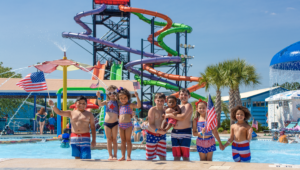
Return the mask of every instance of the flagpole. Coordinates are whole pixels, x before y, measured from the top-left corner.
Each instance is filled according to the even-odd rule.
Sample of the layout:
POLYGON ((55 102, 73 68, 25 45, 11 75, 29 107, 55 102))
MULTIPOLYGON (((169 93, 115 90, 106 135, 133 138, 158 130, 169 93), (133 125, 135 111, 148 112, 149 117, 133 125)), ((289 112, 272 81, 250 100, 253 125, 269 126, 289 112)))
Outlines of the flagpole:
MULTIPOLYGON (((43 71, 44 78, 46 83, 47 89, 49 100, 51 100, 48 86, 46 80, 46 78, 44 73, 43 71)), ((50 106, 52 113, 53 115, 53 108, 51 107, 50 106)), ((45 102, 46 102, 46 101, 45 100, 45 102)))

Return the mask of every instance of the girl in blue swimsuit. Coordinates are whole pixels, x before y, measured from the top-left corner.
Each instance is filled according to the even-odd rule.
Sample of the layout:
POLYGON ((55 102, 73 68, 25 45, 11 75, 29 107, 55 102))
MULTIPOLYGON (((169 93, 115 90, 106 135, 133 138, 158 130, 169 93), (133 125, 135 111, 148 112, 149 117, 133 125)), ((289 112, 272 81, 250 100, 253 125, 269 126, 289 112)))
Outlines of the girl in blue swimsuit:
POLYGON ((118 126, 119 106, 117 99, 117 87, 113 85, 110 85, 107 89, 107 98, 108 100, 101 102, 100 93, 101 92, 97 92, 98 101, 98 105, 101 106, 106 106, 106 113, 104 123, 104 128, 107 139, 107 149, 109 153, 109 159, 107 160, 117 160, 117 149, 118 145, 117 142, 118 126), (114 154, 112 154, 112 147, 114 151, 114 154))
POLYGON ((127 89, 121 87, 118 89, 118 93, 117 96, 121 103, 120 109, 119 114, 120 112, 119 121, 119 126, 121 141, 121 148, 122 156, 123 157, 118 160, 121 161, 125 160, 126 145, 127 143, 127 161, 131 161, 131 155, 132 145, 131 141, 132 127, 133 125, 131 121, 132 116, 132 109, 141 107, 141 103, 137 92, 135 92, 135 95, 137 100, 137 104, 130 103, 131 94, 130 93, 127 89))
POLYGON ((142 129, 140 125, 139 120, 136 114, 134 117, 134 135, 133 133, 134 137, 134 142, 139 142, 140 140, 142 129))
POLYGON ((45 111, 44 107, 42 107, 36 115, 38 116, 36 117, 39 117, 40 134, 42 135, 43 134, 44 124, 45 126, 45 121, 47 114, 45 111))

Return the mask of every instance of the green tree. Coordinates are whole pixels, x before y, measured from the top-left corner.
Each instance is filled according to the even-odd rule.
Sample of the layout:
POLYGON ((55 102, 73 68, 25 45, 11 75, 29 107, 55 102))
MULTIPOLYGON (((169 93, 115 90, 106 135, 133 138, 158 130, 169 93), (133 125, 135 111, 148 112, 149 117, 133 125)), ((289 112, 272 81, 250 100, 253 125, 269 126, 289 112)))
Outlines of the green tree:
POLYGON ((221 88, 223 88, 225 83, 224 82, 225 80, 222 74, 223 72, 223 64, 221 63, 214 65, 207 66, 204 72, 205 73, 200 73, 201 77, 202 77, 199 82, 199 84, 205 83, 206 84, 205 89, 207 92, 211 86, 215 87, 216 89, 215 105, 216 112, 217 116, 218 123, 218 127, 220 127, 221 123, 220 124, 222 106, 221 95, 221 88))
POLYGON ((259 80, 260 78, 256 71, 255 67, 251 65, 247 64, 245 60, 237 59, 233 60, 228 60, 224 62, 223 63, 224 71, 223 75, 225 78, 225 84, 229 89, 229 113, 233 107, 237 105, 242 105, 239 88, 242 85, 248 86, 251 85, 255 85, 260 84, 259 80))
MULTIPOLYGON (((2 117, 7 114, 11 117, 11 116, 21 104, 23 102, 24 98, 8 96, 1 96, 0 99, 0 117, 2 117)), ((15 72, 9 71, 13 69, 11 67, 7 67, 3 66, 3 62, 0 62, 0 78, 10 78, 8 77, 17 78, 22 78, 22 75, 20 74, 16 74, 15 72)), ((21 109, 24 110, 23 106, 21 109)))
POLYGON ((279 86, 285 89, 292 90, 296 90, 300 89, 300 83, 296 82, 290 82, 292 83, 286 82, 280 85, 278 83, 274 83, 273 86, 274 87, 279 86))
POLYGON ((234 71, 236 75, 235 80, 234 95, 235 101, 235 105, 242 105, 242 102, 240 97, 240 93, 239 89, 240 85, 250 86, 251 85, 256 86, 254 85, 260 84, 259 80, 260 78, 256 71, 255 67, 252 65, 247 64, 245 60, 242 60, 238 58, 237 60, 233 60, 234 64, 233 65, 237 68, 233 69, 236 71, 234 71))

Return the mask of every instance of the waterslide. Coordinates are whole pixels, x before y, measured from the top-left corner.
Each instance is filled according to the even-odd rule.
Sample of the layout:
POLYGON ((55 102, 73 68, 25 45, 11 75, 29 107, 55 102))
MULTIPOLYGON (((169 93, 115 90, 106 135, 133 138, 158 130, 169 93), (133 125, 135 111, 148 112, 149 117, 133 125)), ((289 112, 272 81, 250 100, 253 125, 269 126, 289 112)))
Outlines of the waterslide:
MULTIPOLYGON (((152 73, 157 75, 161 77, 153 76, 149 74, 145 73, 140 73, 142 72, 133 68, 134 65, 146 64, 161 63, 170 63, 181 62, 182 60, 179 56, 173 57, 167 57, 145 52, 143 52, 143 56, 151 58, 149 59, 145 59, 133 61, 125 65, 125 68, 129 71, 135 74, 139 75, 143 74, 143 76, 149 78, 149 79, 167 83, 170 85, 178 86, 176 84, 167 80, 159 78, 162 77, 173 80, 190 81, 194 81, 198 82, 200 78, 198 77, 187 77, 178 75, 168 74, 157 71, 153 69, 148 69, 152 73)), ((99 8, 92 10, 84 12, 78 13, 73 19, 87 31, 83 33, 73 33, 63 32, 62 37, 67 38, 71 38, 82 39, 99 43, 103 44, 107 46, 123 50, 139 55, 141 55, 141 51, 127 47, 116 44, 97 38, 89 36, 92 32, 90 28, 79 19, 82 17, 97 14, 104 11, 106 9, 106 5, 102 4, 99 8)), ((127 7, 120 5, 119 7, 121 11, 128 12, 136 12, 146 14, 165 19, 168 22, 165 27, 155 33, 156 36, 160 34, 169 29, 172 25, 172 20, 165 15, 159 13, 146 10, 142 9, 127 7)), ((146 70, 148 66, 144 66, 146 70)), ((204 85, 203 83, 199 88, 204 85)), ((197 89, 196 87, 192 89, 197 89)))
POLYGON ((122 61, 120 64, 113 62, 112 67, 111 65, 111 69, 110 80, 122 80, 123 63, 122 61))

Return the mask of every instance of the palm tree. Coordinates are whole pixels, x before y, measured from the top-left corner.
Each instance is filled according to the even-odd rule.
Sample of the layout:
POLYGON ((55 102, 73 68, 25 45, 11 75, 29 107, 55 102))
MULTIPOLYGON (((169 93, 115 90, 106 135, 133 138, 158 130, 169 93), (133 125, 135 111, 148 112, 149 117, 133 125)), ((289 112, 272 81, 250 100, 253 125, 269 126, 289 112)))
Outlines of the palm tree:
POLYGON ((239 86, 243 84, 243 85, 247 86, 251 85, 255 86, 254 85, 260 84, 259 80, 259 76, 256 72, 255 66, 247 64, 245 60, 238 59, 236 60, 231 61, 235 63, 234 66, 236 66, 235 71, 236 77, 236 81, 234 89, 235 105, 242 105, 242 102, 240 96, 239 86))
POLYGON ((215 107, 217 116, 218 124, 218 128, 221 124, 220 125, 221 111, 221 91, 220 89, 224 87, 224 78, 221 73, 222 73, 223 66, 220 62, 219 64, 213 65, 208 66, 205 70, 204 73, 200 73, 202 78, 201 80, 200 78, 199 84, 206 83, 205 90, 208 91, 211 86, 213 86, 217 89, 216 90, 215 107))
POLYGON ((236 64, 238 63, 231 61, 233 60, 228 60, 223 62, 223 67, 222 74, 224 78, 224 85, 229 88, 229 112, 231 112, 231 110, 235 105, 235 101, 234 90, 237 84, 237 75, 235 71, 237 67, 236 64))

